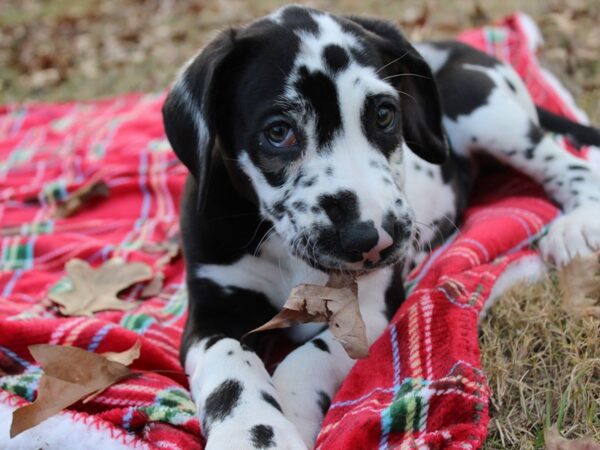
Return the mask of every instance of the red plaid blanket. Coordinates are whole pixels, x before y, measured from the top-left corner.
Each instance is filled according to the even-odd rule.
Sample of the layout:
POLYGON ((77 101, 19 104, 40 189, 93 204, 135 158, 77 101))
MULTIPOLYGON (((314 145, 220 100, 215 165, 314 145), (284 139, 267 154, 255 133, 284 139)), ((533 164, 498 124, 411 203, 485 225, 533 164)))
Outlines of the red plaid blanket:
MULTIPOLYGON (((187 307, 182 264, 179 259, 161 268, 162 253, 148 250, 177 232, 178 202, 186 172, 176 160, 164 136, 160 112, 163 95, 134 95, 87 103, 9 105, 0 108, 0 448, 147 448, 200 449, 202 445, 198 420, 178 358, 178 348, 187 307), (31 344, 46 343, 76 346, 94 352, 122 351, 139 339, 142 343, 141 356, 131 367, 142 374, 112 386, 88 403, 76 405, 12 440, 7 437, 12 409, 34 399, 41 372, 26 348, 31 344), (64 264, 76 256, 96 265, 115 257, 128 261, 144 261, 166 275, 162 292, 129 312, 100 312, 91 317, 62 317, 47 298, 48 289, 64 277, 64 264), (79 187, 102 179, 110 188, 110 197, 94 200, 70 218, 56 219, 55 205, 79 187)), ((539 188, 520 175, 511 173, 480 179, 461 230, 412 273, 408 281, 410 295, 383 336, 373 345, 370 358, 358 362, 334 399, 317 442, 318 449, 423 448, 480 448, 487 432, 489 391, 480 367, 477 333, 478 316, 495 283, 508 266, 536 254, 528 248, 558 212, 539 188)), ((581 115, 553 80, 540 70, 533 53, 535 29, 526 17, 514 14, 495 26, 464 32, 459 38, 512 63, 526 82, 537 103, 573 118, 581 115)), ((138 298, 142 286, 135 286, 126 297, 129 302, 138 298)))

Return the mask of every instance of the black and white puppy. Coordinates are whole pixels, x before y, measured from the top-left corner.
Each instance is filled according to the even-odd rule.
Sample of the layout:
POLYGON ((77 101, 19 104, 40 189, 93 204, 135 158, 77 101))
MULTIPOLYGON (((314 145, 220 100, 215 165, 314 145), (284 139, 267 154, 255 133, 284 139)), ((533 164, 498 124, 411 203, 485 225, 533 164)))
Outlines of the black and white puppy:
POLYGON ((541 118, 518 75, 509 67, 488 56, 456 42, 428 43, 413 47, 396 28, 379 20, 341 17, 299 6, 286 7, 245 27, 223 31, 181 70, 163 108, 166 133, 177 155, 190 171, 183 199, 181 220, 189 294, 189 312, 181 352, 209 449, 304 449, 312 446, 332 396, 354 363, 328 331, 313 323, 288 330, 291 338, 304 343, 287 356, 270 376, 255 351, 258 340, 238 341, 245 333, 269 320, 282 306, 293 286, 302 283, 324 284, 332 271, 360 271, 359 299, 370 343, 380 335, 403 299, 402 278, 404 267, 420 258, 415 249, 426 247, 451 232, 468 200, 474 151, 483 152, 533 177, 566 212, 556 220, 540 245, 547 259, 561 265, 573 257, 600 249, 600 178, 589 164, 566 153, 543 130, 544 125, 568 133, 583 144, 600 144, 600 132, 574 124, 544 111, 541 118))

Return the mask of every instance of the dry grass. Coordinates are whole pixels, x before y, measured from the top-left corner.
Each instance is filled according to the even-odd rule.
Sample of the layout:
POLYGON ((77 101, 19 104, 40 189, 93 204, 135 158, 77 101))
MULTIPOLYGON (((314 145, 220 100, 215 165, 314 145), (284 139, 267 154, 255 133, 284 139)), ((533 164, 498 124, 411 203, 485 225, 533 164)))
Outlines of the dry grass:
MULTIPOLYGON (((100 0, 0 0, 0 104, 8 101, 85 99, 131 91, 157 91, 165 88, 180 65, 220 28, 236 25, 267 13, 286 2, 275 0, 178 0, 100 0)), ((483 362, 493 394, 491 427, 486 448, 540 448, 543 444, 542 430, 547 423, 557 422, 567 436, 591 435, 600 440, 600 322, 594 318, 578 319, 567 316, 559 306, 559 292, 556 280, 552 278, 538 285, 515 289, 496 304, 481 329, 483 362)), ((596 123, 600 123, 600 4, 597 0, 445 0, 318 0, 305 3, 338 13, 378 15, 396 22, 413 38, 448 37, 467 27, 482 24, 518 9, 528 12, 541 26, 546 42, 541 58, 575 94, 577 101, 596 123)))
POLYGON ((552 423, 558 423, 560 430, 570 438, 587 435, 600 439, 600 320, 591 317, 579 318, 567 314, 560 306, 561 291, 554 276, 534 285, 515 287, 495 305, 488 319, 483 322, 481 328, 482 360, 493 396, 490 408, 491 418, 487 449, 513 448, 518 449, 543 448, 543 428, 552 423))

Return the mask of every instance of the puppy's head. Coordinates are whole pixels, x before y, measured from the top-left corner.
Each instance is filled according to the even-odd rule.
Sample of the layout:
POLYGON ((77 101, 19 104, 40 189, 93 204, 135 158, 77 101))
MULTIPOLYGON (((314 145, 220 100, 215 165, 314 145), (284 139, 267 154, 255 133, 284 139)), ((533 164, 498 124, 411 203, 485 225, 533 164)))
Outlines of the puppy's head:
POLYGON ((240 30, 227 30, 214 39, 183 69, 165 103, 163 110, 166 132, 175 152, 195 177, 199 185, 201 201, 212 195, 208 186, 211 168, 217 161, 227 167, 232 182, 242 194, 256 202, 262 215, 270 220, 293 254, 322 269, 363 270, 397 262, 406 250, 412 235, 414 218, 403 192, 403 147, 407 145, 425 160, 435 163, 444 162, 447 150, 441 127, 441 114, 436 85, 427 64, 396 28, 384 22, 354 18, 341 18, 300 6, 289 6, 240 30))

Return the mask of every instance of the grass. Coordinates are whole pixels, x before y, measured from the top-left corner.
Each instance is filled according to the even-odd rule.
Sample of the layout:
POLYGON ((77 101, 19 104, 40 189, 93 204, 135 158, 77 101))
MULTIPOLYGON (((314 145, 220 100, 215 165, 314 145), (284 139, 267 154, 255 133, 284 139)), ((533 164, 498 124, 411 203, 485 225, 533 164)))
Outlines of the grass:
MULTIPOLYGON (((271 0, 184 0, 174 1, 152 0, 46 0, 2 0, 0 14, 0 103, 16 101, 86 99, 134 91, 158 91, 166 88, 179 67, 220 28, 237 25, 268 13, 286 2, 271 0)), ((559 305, 560 289, 553 277, 535 285, 515 288, 499 300, 481 327, 482 360, 493 394, 488 449, 515 448, 543 448, 543 428, 551 423, 558 423, 561 431, 569 437, 588 435, 600 440, 600 322, 592 318, 577 318, 566 315, 559 305)), ((317 0, 299 2, 345 14, 365 14, 385 17, 401 26, 412 39, 420 39, 453 36, 462 29, 489 22, 515 10, 524 10, 538 22, 546 39, 540 58, 574 93, 577 101, 596 124, 600 122, 600 3, 596 0, 464 0, 460 1, 408 0, 317 0)))
POLYGON ((577 318, 566 313, 560 305, 562 293, 555 276, 551 276, 534 285, 520 285, 508 292, 494 307, 489 317, 483 321, 481 328, 482 361, 493 394, 490 409, 491 417, 489 435, 485 449, 532 449, 543 448, 543 428, 554 423, 568 437, 590 436, 600 439, 600 320, 590 317, 577 318))

